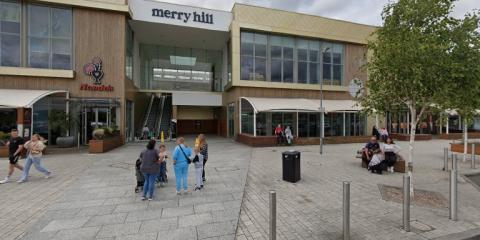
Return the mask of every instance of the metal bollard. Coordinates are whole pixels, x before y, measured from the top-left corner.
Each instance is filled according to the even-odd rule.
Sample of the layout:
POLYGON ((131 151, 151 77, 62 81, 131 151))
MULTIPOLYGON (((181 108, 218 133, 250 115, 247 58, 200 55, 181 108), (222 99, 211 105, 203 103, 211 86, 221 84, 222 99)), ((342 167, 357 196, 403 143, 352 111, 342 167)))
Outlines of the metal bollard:
POLYGON ((443 171, 447 171, 448 169, 448 148, 444 148, 444 164, 443 171))
POLYGON ((404 175, 403 188, 404 192, 403 193, 403 227, 406 232, 410 232, 410 180, 411 180, 409 175, 404 175))
POLYGON ((272 190, 271 190, 269 194, 269 206, 270 204, 269 219, 270 222, 269 227, 269 239, 272 240, 276 240, 276 192, 272 190))
POLYGON ((457 170, 451 170, 450 175, 450 205, 449 218, 453 221, 457 221, 457 170))
POLYGON ((451 169, 453 170, 457 170, 457 155, 452 152, 452 164, 451 169))
POLYGON ((344 180, 343 185, 343 239, 346 240, 350 240, 350 182, 344 180))
POLYGON ((472 143, 472 147, 471 154, 472 152, 471 161, 471 168, 474 169, 476 168, 475 164, 476 158, 476 154, 475 143, 472 143))

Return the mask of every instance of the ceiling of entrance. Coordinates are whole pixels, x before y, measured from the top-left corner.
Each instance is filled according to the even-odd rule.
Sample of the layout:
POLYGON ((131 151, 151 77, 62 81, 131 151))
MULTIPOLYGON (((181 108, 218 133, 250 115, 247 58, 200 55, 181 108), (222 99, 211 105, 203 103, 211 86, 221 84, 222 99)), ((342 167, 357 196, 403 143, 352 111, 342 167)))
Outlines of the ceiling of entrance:
POLYGON ((221 50, 227 42, 229 38, 229 32, 225 32, 178 26, 165 24, 144 22, 140 21, 130 20, 130 23, 136 38, 140 43, 155 44, 169 46, 204 49, 221 50))

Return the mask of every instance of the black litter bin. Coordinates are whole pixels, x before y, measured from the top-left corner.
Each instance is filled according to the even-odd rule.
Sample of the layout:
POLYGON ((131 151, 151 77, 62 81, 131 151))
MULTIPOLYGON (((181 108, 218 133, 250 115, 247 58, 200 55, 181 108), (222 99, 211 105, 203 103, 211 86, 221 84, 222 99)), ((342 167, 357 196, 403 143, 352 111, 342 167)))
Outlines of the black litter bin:
POLYGON ((300 180, 300 152, 296 151, 287 151, 282 153, 282 158, 283 176, 283 180, 286 181, 294 183, 300 180))

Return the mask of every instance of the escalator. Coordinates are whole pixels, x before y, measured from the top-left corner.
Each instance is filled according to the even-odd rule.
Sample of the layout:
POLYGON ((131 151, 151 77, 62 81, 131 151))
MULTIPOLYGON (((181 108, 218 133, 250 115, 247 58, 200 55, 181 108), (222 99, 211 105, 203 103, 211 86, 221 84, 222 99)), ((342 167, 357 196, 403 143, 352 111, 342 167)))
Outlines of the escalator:
MULTIPOLYGON (((146 125, 150 131, 151 136, 158 138, 163 130, 164 136, 167 137, 170 129, 170 124, 172 112, 172 99, 171 95, 162 95, 159 97, 154 94, 152 94, 149 105, 147 109, 144 119, 142 128, 146 125)), ((139 134, 142 135, 142 133, 139 134)))

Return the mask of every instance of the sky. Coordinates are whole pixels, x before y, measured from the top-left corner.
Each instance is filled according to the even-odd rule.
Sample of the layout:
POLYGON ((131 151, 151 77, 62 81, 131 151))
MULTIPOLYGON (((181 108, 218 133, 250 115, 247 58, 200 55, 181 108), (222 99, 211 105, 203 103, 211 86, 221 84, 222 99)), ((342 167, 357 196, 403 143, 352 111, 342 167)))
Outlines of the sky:
MULTIPOLYGON (((380 26, 382 24, 381 17, 381 13, 383 6, 390 0, 160 0, 160 1, 192 6, 202 7, 221 10, 230 11, 235 2, 291 11, 316 15, 331 18, 355 22, 364 24, 380 26)), ((474 9, 480 9, 480 0, 458 0, 456 4, 454 11, 452 15, 456 17, 462 17, 466 12, 470 12, 474 9)))

